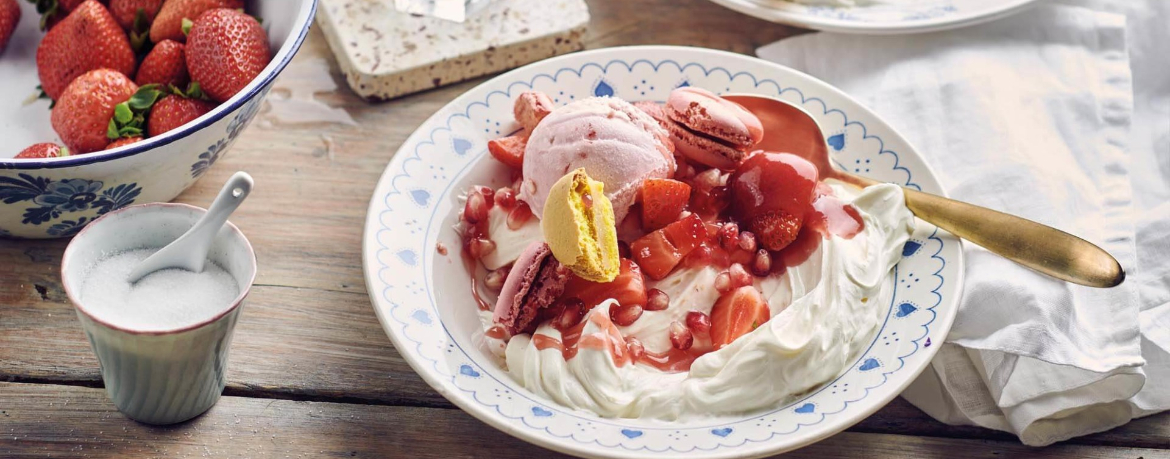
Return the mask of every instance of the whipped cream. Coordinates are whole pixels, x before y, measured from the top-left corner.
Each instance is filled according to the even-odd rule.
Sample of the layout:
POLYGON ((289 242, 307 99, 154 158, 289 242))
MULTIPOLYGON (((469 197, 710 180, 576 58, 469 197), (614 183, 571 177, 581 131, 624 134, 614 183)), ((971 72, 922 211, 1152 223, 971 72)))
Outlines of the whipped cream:
POLYGON ((499 206, 491 206, 488 215, 488 235, 496 246, 494 251, 482 257, 481 261, 487 269, 494 270, 512 264, 532 241, 544 239, 540 224, 540 220, 536 218, 530 218, 522 225, 514 230, 507 226, 507 220, 510 210, 503 209, 499 206))
MULTIPOLYGON (((503 352, 508 373, 528 389, 571 408, 589 410, 602 416, 672 420, 735 414, 776 406, 837 377, 859 354, 872 339, 888 309, 894 281, 890 273, 912 231, 915 220, 905 206, 901 188, 886 184, 860 190, 842 185, 832 185, 837 196, 854 204, 865 222, 865 229, 852 239, 826 238, 807 262, 756 282, 769 304, 772 319, 721 349, 696 358, 688 372, 667 373, 648 365, 630 363, 623 353, 622 335, 637 337, 648 351, 666 351, 670 346, 666 327, 692 310, 709 312, 718 296, 713 286, 718 270, 708 267, 681 270, 652 285, 670 294, 671 304, 666 311, 648 311, 630 327, 615 327, 609 319, 609 309, 617 303, 613 299, 593 309, 586 317, 576 356, 566 360, 562 351, 549 345, 564 341, 560 331, 546 324, 539 327, 533 336, 519 335, 511 338, 503 352)), ((502 342, 492 342, 489 348, 498 355, 502 342)))

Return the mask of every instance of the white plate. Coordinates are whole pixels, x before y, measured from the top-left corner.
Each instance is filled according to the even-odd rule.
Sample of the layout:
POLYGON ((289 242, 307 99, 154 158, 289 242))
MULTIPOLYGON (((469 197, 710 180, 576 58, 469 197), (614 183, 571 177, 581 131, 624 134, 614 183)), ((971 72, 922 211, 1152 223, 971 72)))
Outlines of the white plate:
POLYGON ((580 456, 635 458, 658 457, 755 457, 790 450, 830 436, 868 416, 897 395, 923 370, 943 341, 954 318, 962 275, 961 251, 956 239, 921 221, 894 273, 898 283, 892 298, 880 299, 888 311, 881 330, 864 354, 837 379, 793 403, 739 416, 675 423, 601 418, 591 413, 569 410, 534 394, 510 379, 490 353, 471 338, 480 328, 468 277, 459 258, 460 240, 453 228, 460 208, 458 194, 472 184, 505 185, 509 180, 505 167, 488 157, 486 141, 518 129, 512 118, 512 100, 523 91, 534 89, 548 93, 558 105, 595 95, 613 95, 629 100, 664 100, 672 89, 681 85, 701 86, 717 92, 752 92, 778 96, 802 105, 822 123, 837 161, 862 174, 935 193, 942 191, 932 172, 906 141, 874 114, 834 88, 788 68, 741 55, 703 49, 675 47, 632 47, 595 50, 549 59, 506 73, 470 90, 434 114, 402 146, 385 171, 373 195, 366 222, 363 256, 367 284, 377 315, 397 349, 425 381, 458 406, 492 426, 537 445, 580 456), (450 250, 444 257, 436 249, 440 242, 450 250))
MULTIPOLYGON (((878 2, 867 6, 816 6, 800 4, 785 0, 710 0, 716 3, 736 11, 765 20, 806 28, 845 33, 874 34, 898 34, 928 32, 968 26, 1012 15, 1038 0, 921 0, 910 2, 882 4, 878 2)), ((857 4, 866 0, 857 0, 857 4)))

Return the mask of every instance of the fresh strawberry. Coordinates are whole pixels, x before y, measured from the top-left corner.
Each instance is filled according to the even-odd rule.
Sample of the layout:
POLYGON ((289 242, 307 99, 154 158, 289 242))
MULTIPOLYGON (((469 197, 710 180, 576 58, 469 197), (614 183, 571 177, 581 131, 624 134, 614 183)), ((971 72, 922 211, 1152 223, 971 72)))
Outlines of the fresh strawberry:
POLYGON ((167 39, 183 42, 188 38, 183 31, 183 20, 187 19, 193 21, 208 10, 219 8, 238 9, 244 8, 244 0, 167 0, 162 5, 150 26, 150 37, 152 42, 157 43, 167 39))
POLYGON ((488 142, 489 153, 497 160, 517 170, 522 170, 523 166, 523 160, 527 142, 527 136, 522 134, 518 134, 512 136, 494 139, 488 142))
POLYGON ((717 301, 710 314, 710 337, 716 350, 722 348, 741 336, 750 332, 767 321, 770 317, 768 306, 763 297, 755 287, 749 285, 740 287, 721 296, 717 301))
POLYGON ((642 185, 642 222, 646 230, 655 230, 663 227, 672 222, 676 221, 690 199, 691 187, 683 182, 670 179, 646 179, 642 185))
POLYGON ((748 222, 748 226, 754 231, 758 244, 771 250, 779 250, 785 248, 795 240, 801 228, 803 219, 785 211, 777 209, 772 211, 757 215, 748 222))
POLYGON ((143 137, 139 136, 134 136, 130 137, 125 137, 119 138, 109 143, 103 150, 110 150, 115 149, 120 147, 138 142, 143 140, 143 137))
POLYGON ((189 79, 185 58, 184 44, 171 40, 165 40, 156 44, 143 60, 139 67, 135 81, 138 85, 155 84, 166 86, 173 86, 181 88, 187 86, 189 79))
POLYGON ((531 132, 541 120, 551 112, 553 108, 553 101, 545 94, 538 91, 528 91, 520 95, 515 102, 513 110, 514 117, 526 132, 531 132))
POLYGON ((223 102, 235 95, 258 76, 271 59, 271 55, 266 34, 256 19, 240 11, 231 9, 214 9, 206 12, 195 20, 187 40, 186 56, 187 66, 192 80, 201 83, 204 92, 213 100, 223 102))
POLYGON ((754 234, 760 246, 773 251, 781 250, 795 239, 803 222, 806 211, 810 208, 818 179, 818 173, 815 165, 800 157, 792 154, 763 152, 752 155, 741 163, 730 177, 728 183, 731 194, 731 207, 734 217, 754 234))
POLYGON ((581 300, 587 309, 591 309, 609 299, 614 299, 623 306, 639 305, 644 307, 647 303, 647 295, 641 270, 634 262, 628 259, 622 259, 620 263, 620 271, 618 275, 613 281, 605 283, 592 282, 572 275, 566 286, 561 298, 576 298, 581 300))
POLYGON ((84 74, 76 78, 62 93, 51 113, 51 124, 63 141, 74 153, 80 154, 104 149, 112 139, 107 136, 115 113, 115 106, 127 101, 137 92, 138 86, 122 73, 107 69, 97 69, 84 74))
POLYGON ((211 111, 216 105, 208 101, 176 95, 168 95, 157 102, 151 110, 147 123, 149 136, 154 137, 179 127, 211 111))
POLYGON ((708 238, 706 227, 698 216, 693 214, 685 218, 670 224, 631 243, 631 253, 633 258, 649 277, 656 280, 666 277, 683 258, 705 242, 708 238))
POLYGON ((136 64, 136 58, 126 35, 103 5, 93 0, 89 0, 80 5, 44 36, 38 48, 36 57, 38 73, 43 91, 53 100, 58 100, 66 88, 78 76, 95 69, 110 69, 128 76, 133 76, 136 64))
POLYGON ((48 158, 69 156, 69 149, 53 143, 37 143, 26 148, 16 155, 15 158, 20 159, 27 159, 48 158))
POLYGON ((17 25, 21 17, 21 11, 19 6, 15 0, 0 0, 0 52, 3 52, 17 25))
POLYGON ((163 4, 163 0, 109 0, 109 9, 111 13, 122 27, 126 31, 132 30, 137 14, 141 10, 147 23, 153 22, 160 9, 163 4))

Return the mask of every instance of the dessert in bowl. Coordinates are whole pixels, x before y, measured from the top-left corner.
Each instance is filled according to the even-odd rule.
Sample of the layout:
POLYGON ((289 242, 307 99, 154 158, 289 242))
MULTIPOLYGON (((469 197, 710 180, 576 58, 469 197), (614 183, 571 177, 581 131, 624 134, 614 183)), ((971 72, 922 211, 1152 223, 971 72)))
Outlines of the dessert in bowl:
POLYGON ((684 48, 636 47, 594 51, 550 60, 503 75, 462 96, 425 123, 390 165, 371 203, 365 243, 367 280, 376 311, 397 348, 432 386, 473 415, 526 440, 573 454, 603 457, 645 457, 665 454, 724 457, 756 456, 791 449, 837 432, 888 402, 925 367, 953 318, 959 254, 956 241, 908 215, 896 185, 861 190, 819 181, 799 155, 752 151, 762 133, 739 108, 706 91, 759 93, 783 98, 809 109, 829 134, 835 161, 880 179, 936 191, 938 185, 904 140, 873 115, 827 85, 779 66, 727 53, 684 48), (715 125, 687 118, 688 99, 700 103, 715 125), (731 202, 754 191, 770 196, 757 208, 731 202), (678 149, 687 141, 710 149, 678 149))
MULTIPOLYGON (((233 83, 229 92, 218 92, 217 75, 203 76, 195 70, 194 77, 158 85, 157 103, 176 96, 169 83, 181 83, 175 87, 187 96, 194 96, 186 82, 204 78, 201 88, 207 99, 195 116, 182 118, 182 122, 170 123, 169 130, 149 136, 151 128, 118 126, 112 139, 104 129, 104 122, 80 135, 73 128, 81 124, 83 110, 50 109, 50 100, 38 99, 26 104, 28 97, 50 80, 50 64, 38 65, 38 50, 45 41, 64 43, 45 55, 78 53, 67 46, 79 40, 72 36, 48 38, 59 26, 81 28, 101 23, 110 42, 129 54, 129 67, 115 63, 128 57, 119 55, 104 62, 86 61, 85 72, 76 74, 65 72, 52 79, 52 94, 61 102, 67 87, 85 73, 106 71, 107 76, 129 70, 136 80, 142 78, 147 60, 135 58, 111 5, 69 1, 76 11, 90 12, 83 21, 66 18, 45 22, 54 26, 47 33, 39 30, 39 17, 32 3, 20 1, 21 19, 0 56, 0 79, 6 83, 0 94, 0 130, 8 141, 6 151, 0 151, 0 237, 42 238, 69 237, 99 216, 129 204, 171 200, 193 183, 218 161, 257 113, 274 80, 294 56, 308 32, 316 5, 316 0, 290 2, 230 0, 244 5, 247 13, 261 18, 270 58, 266 64, 251 63, 256 73, 252 79, 233 83), (16 159, 27 147, 44 142, 72 147, 70 156, 51 157, 60 149, 42 150, 41 158, 16 159), (138 128, 146 138, 126 144, 138 128)), ((125 74, 118 84, 132 94, 142 87, 125 74)), ((173 4, 217 4, 213 2, 167 1, 173 4)), ((114 108, 107 105, 104 120, 111 120, 114 108)), ((129 102, 125 91, 116 102, 129 102)), ((164 47, 157 44, 146 57, 164 47)))

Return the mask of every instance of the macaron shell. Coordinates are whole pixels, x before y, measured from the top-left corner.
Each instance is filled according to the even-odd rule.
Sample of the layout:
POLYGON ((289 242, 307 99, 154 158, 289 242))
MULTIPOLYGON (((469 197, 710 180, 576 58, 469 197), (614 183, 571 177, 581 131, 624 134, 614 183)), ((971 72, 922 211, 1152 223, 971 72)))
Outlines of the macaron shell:
POLYGON ((695 162, 716 168, 728 170, 732 169, 746 156, 745 152, 691 132, 676 123, 670 123, 669 128, 670 134, 676 150, 679 154, 695 162))
POLYGON ((513 265, 500 292, 493 314, 493 321, 511 327, 522 314, 523 296, 532 285, 540 269, 540 265, 544 258, 551 255, 551 251, 545 242, 536 241, 528 245, 513 265))
POLYGON ((555 258, 580 277, 596 282, 608 282, 613 280, 620 270, 614 214, 610 201, 604 194, 604 184, 589 178, 583 167, 565 175, 554 184, 547 197, 544 216, 541 221, 544 237, 555 258), (587 208, 584 203, 587 198, 593 203, 587 208))
POLYGON ((672 91, 667 102, 666 111, 669 118, 696 132, 726 141, 745 150, 763 139, 763 128, 759 118, 740 105, 722 98, 704 89, 693 87, 684 87, 672 91))

